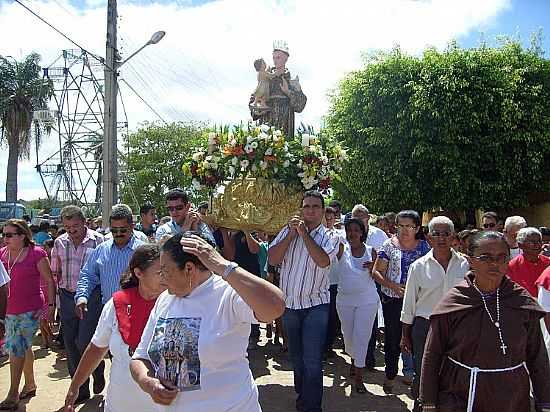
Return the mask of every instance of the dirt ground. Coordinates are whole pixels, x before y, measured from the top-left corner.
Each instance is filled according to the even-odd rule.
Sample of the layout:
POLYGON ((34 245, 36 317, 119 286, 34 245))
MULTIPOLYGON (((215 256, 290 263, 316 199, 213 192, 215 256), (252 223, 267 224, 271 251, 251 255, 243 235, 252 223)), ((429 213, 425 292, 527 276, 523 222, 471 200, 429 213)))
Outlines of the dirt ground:
MULTIPOLYGON (((368 392, 364 394, 351 393, 351 381, 348 377, 349 367, 349 357, 340 349, 336 349, 337 356, 325 362, 324 375, 324 390, 323 411, 328 412, 395 412, 408 411, 412 409, 412 403, 407 386, 399 381, 394 387, 395 394, 387 395, 381 390, 384 377, 383 367, 377 367, 377 371, 368 373, 365 377, 368 392)), ((257 349, 250 351, 250 365, 260 392, 260 401, 264 412, 293 412, 295 398, 291 365, 288 358, 288 354, 280 352, 279 347, 267 343, 264 335, 265 331, 262 327, 262 338, 257 349)), ((67 371, 65 354, 62 350, 55 352, 35 346, 35 375, 38 388, 36 397, 25 401, 19 407, 18 411, 37 412, 61 411, 70 379, 67 371)), ((4 399, 9 386, 9 365, 6 357, 0 360, 0 396, 4 399)), ((96 395, 86 403, 77 408, 77 412, 90 412, 103 411, 102 405, 103 395, 96 395)), ((383 355, 378 351, 377 360, 379 365, 383 365, 383 355)), ((40 340, 37 336, 34 344, 39 345, 40 340)), ((338 340, 336 346, 340 346, 342 341, 338 340)))

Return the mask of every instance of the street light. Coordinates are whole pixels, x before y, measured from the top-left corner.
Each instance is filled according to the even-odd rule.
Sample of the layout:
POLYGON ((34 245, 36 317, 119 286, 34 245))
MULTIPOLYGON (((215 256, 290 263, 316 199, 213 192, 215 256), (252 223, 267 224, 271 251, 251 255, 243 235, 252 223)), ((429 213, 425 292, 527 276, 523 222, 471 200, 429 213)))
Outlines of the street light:
POLYGON ((156 31, 151 37, 149 41, 148 41, 141 47, 127 58, 123 61, 119 63, 117 63, 117 69, 119 68, 129 60, 137 54, 146 47, 150 45, 156 44, 165 36, 166 32, 164 31, 156 31))
POLYGON ((146 47, 152 44, 156 44, 167 34, 163 31, 156 31, 145 44, 122 62, 117 61, 116 20, 117 16, 116 7, 116 0, 108 0, 107 44, 106 49, 105 80, 104 137, 103 146, 102 207, 103 224, 108 224, 112 206, 118 201, 118 175, 117 122, 117 101, 118 89, 117 78, 120 67, 146 47))

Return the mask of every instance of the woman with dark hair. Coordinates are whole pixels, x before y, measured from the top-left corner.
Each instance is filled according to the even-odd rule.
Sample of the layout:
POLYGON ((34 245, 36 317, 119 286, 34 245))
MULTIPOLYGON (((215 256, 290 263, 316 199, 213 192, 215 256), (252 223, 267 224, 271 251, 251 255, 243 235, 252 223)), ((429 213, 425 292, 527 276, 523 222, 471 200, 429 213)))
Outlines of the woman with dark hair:
POLYGON ((480 412, 530 412, 530 382, 538 411, 550 412, 550 366, 539 322, 545 315, 544 311, 527 291, 510 280, 506 275, 510 249, 503 234, 485 231, 477 234, 470 240, 468 255, 470 270, 463 281, 448 292, 432 313, 423 361, 420 388, 420 396, 424 411, 449 412, 453 411, 480 412))
POLYGON ((5 346, 9 353, 10 359, 10 388, 6 398, 0 405, 0 410, 16 410, 20 400, 35 396, 37 388, 35 383, 33 367, 34 357, 32 350, 32 340, 39 327, 41 312, 44 302, 44 296, 40 287, 40 279, 43 278, 48 288, 48 321, 53 322, 55 307, 55 286, 52 276, 46 252, 34 244, 31 231, 24 220, 12 219, 7 221, 3 229, 3 235, 6 245, 0 251, 0 260, 4 265, 10 278, 5 324, 6 335, 5 346), (24 375, 25 383, 20 394, 19 387, 22 374, 24 375))
POLYGON ((265 280, 248 272, 222 257, 215 249, 213 242, 201 233, 188 231, 171 237, 163 244, 161 252, 161 271, 169 289, 158 298, 131 363, 132 376, 142 389, 158 404, 157 409, 161 411, 196 412, 222 412, 226 411, 259 412, 258 393, 247 359, 248 338, 251 324, 259 321, 267 323, 280 316, 284 310, 284 299, 281 291, 265 280))
POLYGON ((363 374, 368 346, 379 304, 379 299, 375 283, 371 276, 371 272, 376 255, 372 247, 366 245, 367 231, 363 222, 359 219, 352 218, 345 223, 346 238, 347 244, 340 244, 340 249, 338 255, 339 263, 339 274, 338 293, 336 299, 336 306, 341 323, 346 352, 351 356, 351 363, 350 375, 355 377, 355 391, 359 393, 366 393, 366 388, 363 382, 363 374))
POLYGON ((130 260, 128 270, 121 278, 121 290, 114 293, 112 299, 105 304, 95 333, 81 359, 66 396, 65 403, 65 412, 72 412, 77 401, 80 386, 85 383, 109 350, 112 355, 112 361, 109 384, 104 407, 105 412, 153 411, 156 407, 151 400, 136 384, 130 376, 129 367, 131 357, 139 342, 146 323, 157 298, 166 287, 162 282, 160 274, 160 253, 159 246, 155 244, 145 244, 136 248, 130 260))
POLYGON ((373 274, 374 279, 381 285, 381 297, 384 320, 385 332, 384 348, 385 356, 385 368, 386 378, 384 382, 384 390, 388 393, 392 393, 394 380, 398 372, 398 362, 401 351, 400 344, 402 333, 402 324, 400 320, 404 294, 408 273, 409 266, 416 260, 426 254, 430 249, 428 242, 419 239, 421 227, 420 215, 415 211, 411 210, 403 210, 396 215, 396 228, 397 234, 385 241, 382 247, 378 252, 378 256, 374 265, 373 274))

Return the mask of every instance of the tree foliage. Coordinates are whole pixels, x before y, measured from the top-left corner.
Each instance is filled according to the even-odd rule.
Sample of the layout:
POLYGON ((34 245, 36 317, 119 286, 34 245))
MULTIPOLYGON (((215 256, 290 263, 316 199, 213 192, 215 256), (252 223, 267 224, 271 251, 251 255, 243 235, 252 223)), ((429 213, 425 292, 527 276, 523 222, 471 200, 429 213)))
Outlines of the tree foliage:
POLYGON ((361 201, 379 211, 412 208, 427 210, 438 207, 462 209, 467 208, 510 207, 526 206, 528 193, 550 191, 550 62, 542 57, 538 49, 525 49, 517 42, 509 41, 494 49, 483 45, 475 49, 463 49, 451 44, 444 52, 429 48, 419 57, 406 55, 399 48, 369 57, 362 70, 350 74, 342 81, 333 97, 327 121, 327 130, 350 148, 350 160, 335 185, 336 194, 348 206, 361 201))
MULTIPOLYGON (((166 212, 164 208, 165 204, 164 196, 168 190, 176 187, 185 188, 191 188, 191 178, 185 175, 182 170, 184 162, 190 160, 194 148, 202 144, 207 137, 205 126, 198 124, 176 123, 165 125, 153 123, 145 123, 135 132, 128 135, 126 141, 125 172, 120 184, 121 200, 132 207, 135 213, 139 210, 139 206, 148 201, 154 204, 160 212, 166 212)), ((190 192, 193 199, 206 198, 204 193, 190 192)))
POLYGON ((9 149, 6 184, 6 200, 12 202, 17 201, 17 173, 19 160, 29 158, 32 139, 38 147, 41 143, 41 138, 44 132, 49 132, 48 128, 33 119, 33 111, 47 109, 47 104, 54 92, 52 81, 43 77, 39 63, 41 56, 33 52, 20 62, 13 59, 0 56, 0 123, 1 133, 0 140, 6 140, 9 149))

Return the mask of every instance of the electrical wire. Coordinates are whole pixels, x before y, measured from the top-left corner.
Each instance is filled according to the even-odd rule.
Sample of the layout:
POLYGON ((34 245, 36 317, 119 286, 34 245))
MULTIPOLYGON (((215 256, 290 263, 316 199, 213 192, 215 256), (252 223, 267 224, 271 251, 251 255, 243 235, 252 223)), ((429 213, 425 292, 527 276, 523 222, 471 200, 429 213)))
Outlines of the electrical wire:
POLYGON ((39 15, 27 6, 18 0, 13 0, 18 4, 24 8, 29 12, 36 17, 55 31, 67 40, 76 46, 90 55, 106 66, 105 59, 91 52, 73 40, 54 26, 39 15))
POLYGON ((145 100, 144 99, 125 79, 121 79, 120 81, 125 83, 136 96, 154 113, 161 121, 167 125, 168 124, 160 114, 145 100))

